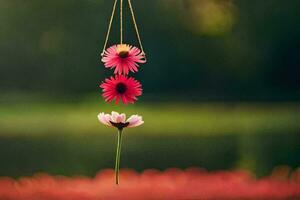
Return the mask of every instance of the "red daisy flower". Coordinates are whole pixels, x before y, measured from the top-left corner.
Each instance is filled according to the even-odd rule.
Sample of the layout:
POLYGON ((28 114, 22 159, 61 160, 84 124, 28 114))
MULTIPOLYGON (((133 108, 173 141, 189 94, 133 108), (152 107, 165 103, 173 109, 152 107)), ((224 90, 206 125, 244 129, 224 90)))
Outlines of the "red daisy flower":
POLYGON ((115 68, 114 73, 117 74, 122 74, 126 75, 130 72, 129 71, 133 72, 137 72, 138 70, 138 63, 144 63, 147 62, 143 59, 145 59, 144 53, 141 50, 136 47, 131 46, 126 44, 118 44, 120 45, 115 45, 109 48, 104 52, 102 60, 103 61, 106 68, 115 68))
POLYGON ((105 83, 104 81, 100 86, 103 90, 103 95, 102 95, 107 102, 111 102, 115 99, 116 100, 116 104, 118 104, 120 99, 122 100, 124 104, 131 103, 135 103, 133 102, 137 100, 137 96, 143 95, 142 94, 142 85, 138 81, 131 77, 127 77, 123 75, 117 75, 114 77, 110 77, 109 79, 105 79, 105 83))

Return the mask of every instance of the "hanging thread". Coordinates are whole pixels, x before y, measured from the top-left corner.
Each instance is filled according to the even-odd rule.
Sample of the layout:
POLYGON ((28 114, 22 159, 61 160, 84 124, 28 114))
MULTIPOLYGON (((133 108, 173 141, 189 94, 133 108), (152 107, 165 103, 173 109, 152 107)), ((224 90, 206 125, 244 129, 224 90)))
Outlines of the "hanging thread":
POLYGON ((109 24, 107 32, 105 41, 104 46, 102 51, 101 56, 103 56, 106 49, 106 48, 109 38, 110 33, 113 20, 116 8, 117 2, 119 0, 115 0, 114 3, 111 17, 110 18, 109 24))
POLYGON ((120 0, 120 44, 123 44, 123 0, 120 0))
POLYGON ((141 39, 139 32, 139 31, 136 21, 135 16, 131 2, 131 0, 128 0, 128 2, 131 13, 132 18, 134 25, 137 37, 140 47, 142 51, 142 53, 145 57, 145 61, 146 59, 146 55, 144 51, 141 39))

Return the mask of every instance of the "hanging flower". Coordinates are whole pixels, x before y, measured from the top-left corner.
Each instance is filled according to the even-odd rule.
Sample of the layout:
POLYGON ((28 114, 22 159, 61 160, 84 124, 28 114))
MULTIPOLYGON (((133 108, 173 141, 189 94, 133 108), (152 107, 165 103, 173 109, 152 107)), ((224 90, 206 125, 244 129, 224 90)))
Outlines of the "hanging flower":
POLYGON ((109 79, 105 79, 105 83, 104 81, 100 86, 103 90, 103 96, 107 102, 111 102, 115 99, 116 100, 116 104, 118 104, 120 99, 121 99, 124 104, 131 103, 135 103, 133 102, 137 100, 137 96, 143 95, 142 94, 142 85, 138 81, 131 77, 127 77, 123 75, 117 75, 114 77, 110 77, 109 79))
POLYGON ((133 72, 137 72, 138 70, 138 63, 143 63, 147 62, 143 59, 145 59, 144 53, 138 48, 130 45, 124 44, 120 44, 112 46, 105 51, 103 55, 102 62, 104 62, 105 67, 108 68, 115 68, 114 73, 117 74, 122 74, 126 75, 130 72, 129 71, 133 72))
POLYGON ((130 128, 136 127, 141 125, 145 122, 142 119, 142 117, 138 115, 134 115, 130 116, 126 121, 126 115, 123 113, 119 114, 118 112, 112 111, 111 114, 100 113, 98 116, 99 121, 102 123, 107 126, 114 127, 119 128, 117 129, 122 129, 127 127, 130 128))
POLYGON ((116 183, 118 186, 119 182, 120 160, 121 156, 122 136, 123 129, 127 127, 136 127, 142 125, 144 122, 141 116, 137 115, 133 115, 126 120, 126 115, 123 113, 119 114, 118 112, 112 111, 111 114, 100 113, 98 116, 98 120, 106 126, 115 127, 118 129, 118 138, 116 156, 115 162, 116 160, 115 167, 115 175, 116 183))

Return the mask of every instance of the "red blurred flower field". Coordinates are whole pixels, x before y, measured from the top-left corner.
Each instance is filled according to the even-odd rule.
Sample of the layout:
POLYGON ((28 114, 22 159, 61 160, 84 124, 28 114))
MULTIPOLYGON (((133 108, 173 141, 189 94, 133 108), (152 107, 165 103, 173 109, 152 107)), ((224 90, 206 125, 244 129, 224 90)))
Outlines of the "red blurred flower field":
POLYGON ((179 200, 252 200, 256 200, 260 199, 264 200, 293 199, 300 199, 300 169, 289 175, 286 170, 276 170, 271 176, 260 179, 253 178, 247 171, 237 171, 229 172, 225 171, 209 172, 201 169, 191 168, 186 170, 173 169, 169 169, 163 172, 152 170, 146 170, 142 173, 138 173, 132 170, 121 170, 121 181, 119 186, 115 186, 114 172, 111 170, 105 170, 101 171, 93 178, 83 177, 79 176, 70 178, 61 176, 52 176, 45 174, 38 174, 33 177, 27 177, 16 180, 11 178, 0 177, 0 200, 98 200, 107 199, 138 200, 168 200, 172 199, 179 200))

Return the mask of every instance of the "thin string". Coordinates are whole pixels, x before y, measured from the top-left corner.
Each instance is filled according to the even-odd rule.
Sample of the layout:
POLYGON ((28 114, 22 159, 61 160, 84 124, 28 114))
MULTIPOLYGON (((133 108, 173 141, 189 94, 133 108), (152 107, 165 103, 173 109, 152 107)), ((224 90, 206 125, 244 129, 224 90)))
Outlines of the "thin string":
POLYGON ((123 0, 120 0, 120 44, 123 44, 123 0))
POLYGON ((136 21, 135 16, 131 2, 131 0, 128 0, 129 7, 131 12, 132 19, 134 24, 135 29, 139 44, 142 51, 142 53, 145 57, 146 60, 146 55, 144 51, 141 39, 139 32, 139 31, 136 21))
POLYGON ((115 0, 113 7, 112 14, 110 18, 110 20, 107 32, 105 41, 104 46, 102 51, 101 56, 103 56, 106 49, 107 44, 109 39, 110 31, 111 33, 111 28, 115 12, 117 3, 118 0, 115 0))

